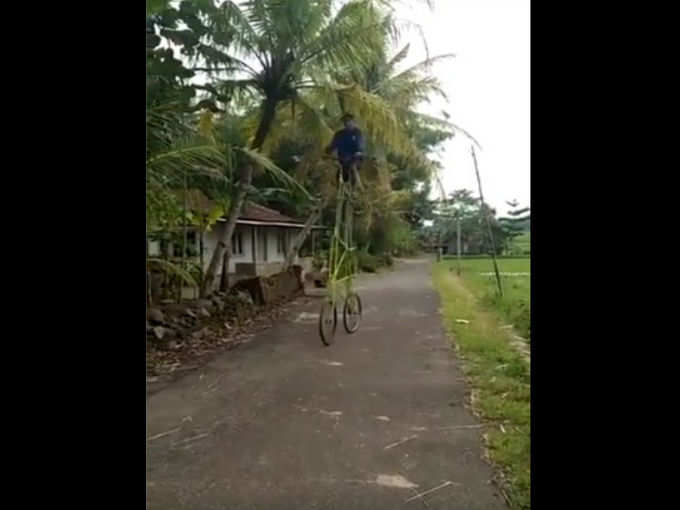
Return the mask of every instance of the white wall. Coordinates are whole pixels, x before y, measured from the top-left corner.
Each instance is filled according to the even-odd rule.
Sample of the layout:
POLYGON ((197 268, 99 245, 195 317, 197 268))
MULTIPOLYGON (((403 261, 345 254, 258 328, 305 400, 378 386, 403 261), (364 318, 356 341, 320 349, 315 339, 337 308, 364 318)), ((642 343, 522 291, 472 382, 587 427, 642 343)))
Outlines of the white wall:
MULTIPOLYGON (((285 253, 278 253, 277 248, 277 235, 280 230, 285 230, 288 237, 288 245, 289 247, 299 229, 276 227, 255 227, 256 237, 260 236, 262 232, 266 232, 267 254, 266 263, 281 262, 285 261, 285 253)), ((234 274, 236 263, 252 263, 252 231, 253 227, 248 225, 237 225, 236 232, 241 232, 242 238, 243 254, 232 254, 229 264, 229 272, 234 274)), ((220 222, 209 232, 204 235, 204 261, 206 270, 213 253, 217 245, 218 238, 224 233, 225 223, 220 222)), ((257 262, 260 263, 265 262, 262 241, 258 239, 256 248, 257 262)), ((221 267, 218 273, 221 273, 221 267)))
POLYGON ((284 230, 289 230, 281 227, 267 227, 268 255, 268 262, 283 262, 285 259, 285 253, 277 253, 278 241, 278 236, 280 232, 284 230))
MULTIPOLYGON (((284 262, 286 252, 278 253, 278 235, 282 230, 287 237, 286 245, 290 246, 299 229, 295 228, 273 227, 264 227, 244 225, 237 225, 235 232, 241 233, 243 254, 232 253, 230 259, 229 272, 234 273, 236 263, 252 263, 252 232, 255 227, 256 238, 266 232, 267 259, 264 258, 263 239, 258 239, 256 248, 257 262, 284 262)), ((204 234, 204 269, 207 269, 218 242, 227 226, 224 222, 217 222, 210 231, 204 234)), ((160 254, 159 242, 154 241, 149 243, 149 254, 152 256, 160 254)), ((197 251, 199 249, 197 233, 197 251)), ((218 274, 222 272, 220 267, 218 274)))
POLYGON ((159 256, 160 254, 160 243, 157 241, 149 241, 148 246, 148 255, 151 257, 159 256))
MULTIPOLYGON (((229 265, 229 273, 234 275, 237 263, 253 263, 252 252, 252 233, 254 228, 256 236, 265 231, 267 235, 267 261, 264 261, 262 245, 258 242, 257 251, 258 275, 269 275, 280 271, 285 258, 285 253, 278 253, 277 248, 278 243, 277 238, 278 232, 282 230, 286 233, 288 246, 292 243, 295 235, 299 232, 299 228, 269 227, 255 227, 248 225, 237 225, 235 232, 242 234, 242 254, 231 254, 229 265)), ((207 270, 218 242, 226 227, 224 222, 217 222, 210 231, 205 233, 203 238, 204 248, 204 270, 207 270)), ((303 263, 305 272, 311 270, 311 258, 305 259, 300 259, 296 256, 293 263, 303 263)), ((158 255, 160 250, 158 242, 149 242, 149 256, 158 255)), ((183 291, 184 296, 189 299, 197 298, 196 289, 186 287, 183 291)), ((216 274, 220 275, 222 270, 221 263, 216 274)), ((197 251, 200 245, 198 241, 199 237, 197 233, 197 251)))
POLYGON ((264 237, 265 231, 262 227, 256 227, 255 233, 256 241, 256 262, 266 262, 269 257, 269 251, 268 243, 264 237))
MULTIPOLYGON (((237 263, 252 262, 252 247, 251 226, 236 225, 235 233, 240 233, 242 237, 242 242, 243 254, 232 253, 229 263, 229 273, 235 272, 235 266, 237 263)), ((204 259, 205 269, 207 269, 213 254, 217 246, 218 240, 222 235, 226 227, 225 222, 220 222, 213 226, 212 230, 204 235, 204 259)), ((217 273, 221 275, 221 266, 217 273)))
POLYGON ((299 230, 298 228, 274 227, 257 227, 257 249, 256 247, 257 262, 265 262, 269 263, 276 262, 283 262, 285 259, 285 252, 278 253, 278 238, 279 232, 283 231, 288 237, 288 247, 292 242, 294 237, 299 230), (266 231, 266 260, 264 254, 264 240, 262 236, 266 231))

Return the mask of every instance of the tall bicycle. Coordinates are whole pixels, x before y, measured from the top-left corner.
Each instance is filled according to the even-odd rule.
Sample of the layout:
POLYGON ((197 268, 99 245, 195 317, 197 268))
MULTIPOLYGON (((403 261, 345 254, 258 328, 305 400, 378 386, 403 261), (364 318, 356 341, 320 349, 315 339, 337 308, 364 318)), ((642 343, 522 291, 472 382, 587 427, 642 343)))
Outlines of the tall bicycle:
MULTIPOLYGON (((362 313, 362 305, 360 297, 353 289, 353 280, 358 272, 357 252, 352 240, 353 226, 353 180, 360 184, 358 177, 356 160, 351 165, 351 176, 344 176, 341 167, 338 172, 338 176, 335 223, 329 247, 327 293, 322 304, 319 316, 319 331, 321 339, 324 345, 329 346, 334 342, 338 319, 338 307, 342 304, 343 324, 348 335, 354 333, 359 329, 362 313)), ((337 162, 337 158, 331 158, 337 162)))

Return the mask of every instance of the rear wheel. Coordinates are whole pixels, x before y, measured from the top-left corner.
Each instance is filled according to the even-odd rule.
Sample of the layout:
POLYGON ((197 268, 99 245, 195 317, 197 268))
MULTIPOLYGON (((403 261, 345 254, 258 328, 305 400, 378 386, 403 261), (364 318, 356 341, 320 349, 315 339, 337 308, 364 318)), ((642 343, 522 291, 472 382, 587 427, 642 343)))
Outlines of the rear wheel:
POLYGON ((337 310, 331 301, 325 301, 322 305, 319 316, 319 331, 322 342, 327 346, 331 345, 334 341, 334 338, 337 326, 337 310))
POLYGON ((362 304, 358 294, 352 293, 347 296, 344 304, 343 313, 343 321, 345 329, 350 335, 359 329, 362 313, 362 304))

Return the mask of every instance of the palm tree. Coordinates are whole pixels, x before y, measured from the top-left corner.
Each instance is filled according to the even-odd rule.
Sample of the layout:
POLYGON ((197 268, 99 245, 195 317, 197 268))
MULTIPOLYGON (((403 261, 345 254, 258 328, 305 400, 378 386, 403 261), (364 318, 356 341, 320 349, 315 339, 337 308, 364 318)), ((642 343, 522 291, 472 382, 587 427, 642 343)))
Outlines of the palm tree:
POLYGON ((401 168, 417 168, 424 178, 428 179, 436 173, 436 162, 430 160, 425 153, 428 148, 420 144, 413 130, 413 125, 438 123, 441 127, 445 121, 426 118, 416 111, 416 107, 436 93, 446 98, 437 79, 428 72, 438 60, 454 57, 450 54, 431 57, 403 71, 397 71, 397 65, 407 57, 410 46, 406 45, 391 59, 387 59, 388 47, 383 48, 368 65, 352 70, 349 76, 338 76, 339 80, 356 84, 349 94, 346 89, 338 91, 340 102, 358 105, 360 110, 366 111, 366 103, 384 105, 394 117, 395 130, 401 140, 396 144, 388 138, 373 137, 373 154, 377 157, 364 172, 373 182, 363 195, 364 213, 358 226, 364 233, 365 238, 369 239, 369 231, 377 234, 404 227, 402 218, 410 195, 407 190, 393 191, 391 184, 396 172, 401 168))
MULTIPOLYGON (((203 137, 183 112, 181 105, 174 103, 166 103, 147 107, 147 156, 146 160, 147 232, 147 241, 151 232, 156 231, 171 232, 182 226, 186 226, 186 208, 179 203, 174 191, 186 187, 188 179, 198 176, 206 176, 211 179, 219 178, 221 174, 216 170, 222 166, 223 156, 213 142, 203 137)), ((153 267, 164 272, 167 276, 172 275, 191 285, 197 284, 184 265, 173 264, 165 258, 149 257, 147 248, 147 265, 149 273, 153 267)))
MULTIPOLYGON (((370 0, 356 0, 345 3, 334 14, 334 9, 340 2, 332 0, 320 0, 313 2, 306 0, 252 0, 242 3, 226 0, 210 15, 207 24, 212 30, 211 42, 225 53, 233 56, 229 67, 207 66, 208 73, 229 73, 231 77, 218 82, 221 89, 227 93, 247 90, 259 98, 259 111, 255 117, 248 152, 253 158, 257 157, 271 131, 280 108, 298 103, 302 90, 315 85, 310 76, 322 69, 349 68, 369 59, 378 44, 384 25, 391 23, 390 19, 375 20, 369 13, 376 8, 370 0)), ((202 291, 204 296, 212 289, 220 262, 229 257, 232 233, 253 178, 254 164, 244 164, 240 170, 240 178, 230 205, 226 226, 208 267, 202 291)))

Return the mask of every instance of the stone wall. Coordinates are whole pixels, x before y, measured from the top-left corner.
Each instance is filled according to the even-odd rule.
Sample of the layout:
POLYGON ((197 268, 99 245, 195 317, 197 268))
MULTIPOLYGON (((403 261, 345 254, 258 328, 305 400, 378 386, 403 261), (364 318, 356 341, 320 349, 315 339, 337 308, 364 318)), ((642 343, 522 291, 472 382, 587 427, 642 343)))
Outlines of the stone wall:
POLYGON ((278 273, 268 277, 256 277, 244 279, 236 283, 231 289, 236 292, 247 292, 255 304, 260 305, 266 305, 288 300, 304 293, 304 288, 301 276, 302 270, 301 266, 295 266, 288 271, 278 273))
POLYGON ((238 282, 225 293, 216 292, 208 299, 186 301, 180 304, 170 303, 153 306, 148 312, 147 335, 152 343, 173 344, 189 342, 193 339, 199 339, 208 333, 210 323, 228 323, 239 325, 254 317, 269 306, 283 303, 304 294, 304 288, 301 276, 303 269, 299 266, 294 266, 291 270, 268 277, 247 278, 238 282))

